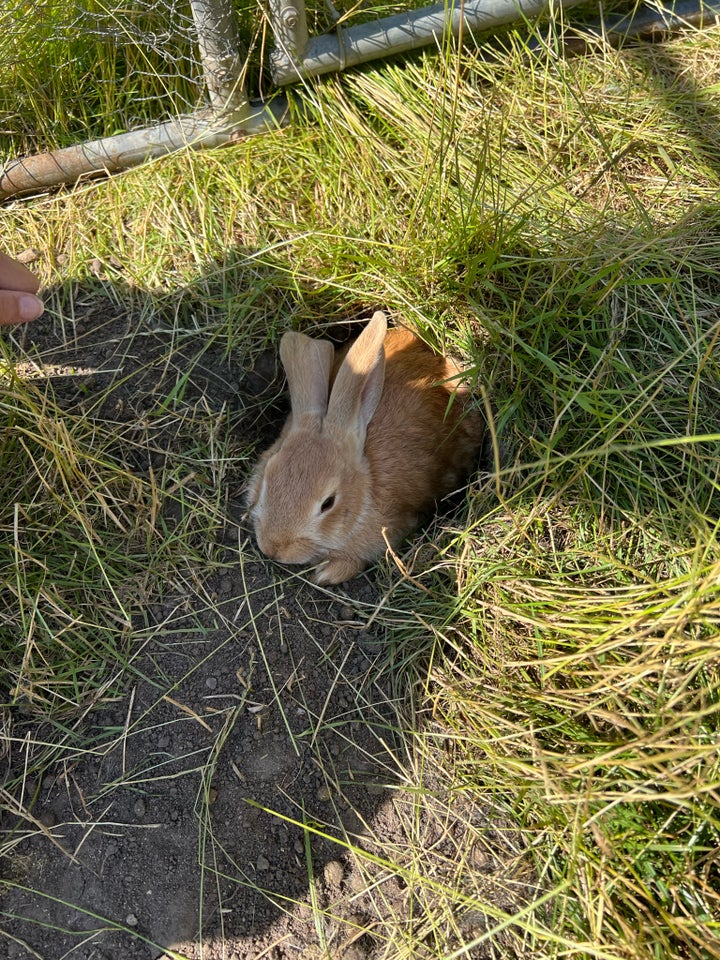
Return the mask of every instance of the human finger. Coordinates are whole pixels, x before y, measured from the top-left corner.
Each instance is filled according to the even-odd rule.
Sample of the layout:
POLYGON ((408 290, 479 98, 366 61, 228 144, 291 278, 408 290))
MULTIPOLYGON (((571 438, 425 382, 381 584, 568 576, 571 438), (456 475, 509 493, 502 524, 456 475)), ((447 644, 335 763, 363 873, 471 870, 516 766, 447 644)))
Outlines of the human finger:
POLYGON ((36 276, 21 263, 0 251, 0 290, 19 291, 34 294, 39 290, 40 282, 36 276))
POLYGON ((39 317, 44 312, 44 305, 39 298, 30 293, 17 290, 0 290, 0 326, 30 321, 39 317))

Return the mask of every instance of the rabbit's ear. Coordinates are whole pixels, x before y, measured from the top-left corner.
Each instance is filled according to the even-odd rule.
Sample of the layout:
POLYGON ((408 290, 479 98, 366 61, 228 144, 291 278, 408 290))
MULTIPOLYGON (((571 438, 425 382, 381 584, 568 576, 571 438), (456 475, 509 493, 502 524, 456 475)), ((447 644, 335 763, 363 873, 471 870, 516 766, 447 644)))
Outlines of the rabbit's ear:
POLYGON ((327 340, 314 339, 293 331, 288 331, 282 337, 280 347, 280 357, 287 376, 292 410, 294 418, 307 414, 314 417, 323 417, 327 411, 330 373, 334 357, 334 346, 327 340))
POLYGON ((384 342, 387 330, 387 321, 384 313, 377 311, 347 353, 335 378, 329 402, 326 423, 356 436, 360 451, 364 447, 367 429, 376 409, 383 391, 385 367, 384 342))

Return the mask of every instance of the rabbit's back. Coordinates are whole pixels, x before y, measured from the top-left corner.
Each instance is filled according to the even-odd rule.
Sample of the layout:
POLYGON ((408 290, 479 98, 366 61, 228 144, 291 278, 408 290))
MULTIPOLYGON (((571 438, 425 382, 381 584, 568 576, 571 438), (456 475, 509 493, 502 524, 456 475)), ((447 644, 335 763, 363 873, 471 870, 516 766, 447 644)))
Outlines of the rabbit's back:
POLYGON ((483 419, 479 412, 469 408, 469 391, 461 379, 461 371, 453 361, 434 352, 416 336, 401 327, 388 330, 385 342, 385 382, 381 401, 369 426, 365 451, 370 468, 376 502, 395 507, 398 529, 412 526, 419 516, 430 511, 436 502, 457 488, 468 474, 479 451, 484 429, 483 419))

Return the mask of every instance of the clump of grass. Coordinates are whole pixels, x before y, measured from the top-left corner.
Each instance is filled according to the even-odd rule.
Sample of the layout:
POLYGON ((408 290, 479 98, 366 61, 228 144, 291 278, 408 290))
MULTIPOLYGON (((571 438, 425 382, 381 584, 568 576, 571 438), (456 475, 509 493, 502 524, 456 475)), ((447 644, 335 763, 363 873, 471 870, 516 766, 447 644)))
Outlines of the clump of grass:
POLYGON ((545 901, 515 924, 540 949, 553 954, 558 947, 578 955, 702 957, 714 937, 719 894, 713 856, 718 827, 716 739, 720 714, 715 649, 718 609, 718 561, 689 548, 670 550, 665 537, 631 528, 605 534, 577 508, 564 512, 545 503, 541 513, 518 496, 470 534, 460 534, 466 553, 452 616, 439 588, 433 599, 418 600, 418 622, 433 632, 437 647, 425 684, 435 720, 451 741, 457 788, 480 804, 495 803, 508 810, 532 856, 541 891, 557 891, 550 915, 545 901))
POLYGON ((3 423, 0 456, 4 479, 0 541, 3 569, 8 572, 2 595, 2 625, 0 635, 6 703, 45 716, 74 715, 102 697, 108 676, 117 676, 117 663, 126 665, 132 653, 132 595, 148 586, 143 554, 157 507, 157 494, 150 484, 133 475, 121 461, 116 440, 82 417, 61 416, 48 395, 16 378, 7 367, 0 388, 0 413, 3 423))

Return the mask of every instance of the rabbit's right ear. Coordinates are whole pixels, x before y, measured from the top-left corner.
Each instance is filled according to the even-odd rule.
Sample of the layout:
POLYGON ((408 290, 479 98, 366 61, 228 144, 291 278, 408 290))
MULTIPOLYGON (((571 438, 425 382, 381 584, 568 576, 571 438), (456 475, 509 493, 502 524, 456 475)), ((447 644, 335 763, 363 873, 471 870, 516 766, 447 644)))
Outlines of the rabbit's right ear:
POLYGON ((331 392, 326 423, 355 438, 360 452, 364 447, 368 425, 374 414, 383 392, 385 366, 384 343, 387 330, 387 321, 384 313, 377 311, 348 351, 338 372, 331 392))
POLYGON ((314 339, 300 333, 289 331, 282 336, 280 347, 280 357, 287 376, 293 416, 295 418, 306 414, 315 417, 323 417, 327 410, 330 374, 334 356, 334 347, 329 341, 314 339))

